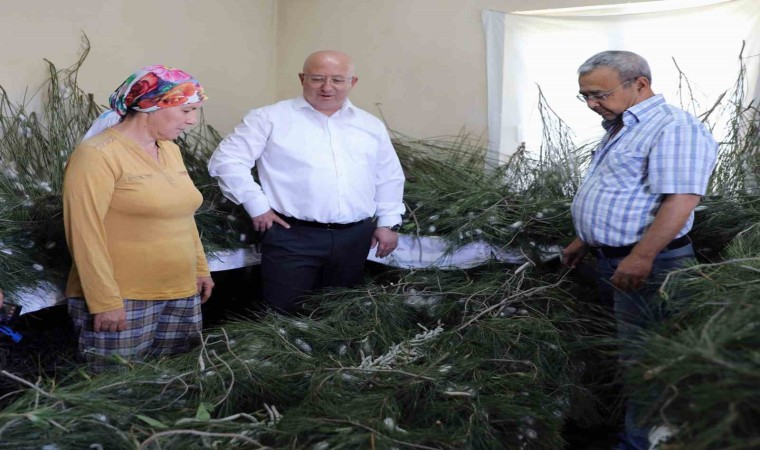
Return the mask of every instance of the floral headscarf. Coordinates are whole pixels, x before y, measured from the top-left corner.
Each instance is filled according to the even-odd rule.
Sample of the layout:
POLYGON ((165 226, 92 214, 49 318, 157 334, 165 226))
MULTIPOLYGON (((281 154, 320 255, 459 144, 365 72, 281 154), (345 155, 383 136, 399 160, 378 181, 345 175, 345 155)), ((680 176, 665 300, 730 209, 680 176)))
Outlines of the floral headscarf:
POLYGON ((126 115, 127 111, 131 109, 142 112, 150 112, 158 109, 200 102, 208 99, 202 87, 196 79, 182 70, 161 65, 152 65, 141 69, 133 74, 123 82, 109 98, 110 107, 121 116, 126 115))
POLYGON ((141 69, 131 75, 110 95, 109 102, 111 109, 104 112, 94 123, 82 139, 83 141, 118 123, 127 113, 130 109, 141 112, 151 112, 159 109, 202 102, 208 98, 199 82, 189 74, 179 69, 160 65, 152 65, 141 69))

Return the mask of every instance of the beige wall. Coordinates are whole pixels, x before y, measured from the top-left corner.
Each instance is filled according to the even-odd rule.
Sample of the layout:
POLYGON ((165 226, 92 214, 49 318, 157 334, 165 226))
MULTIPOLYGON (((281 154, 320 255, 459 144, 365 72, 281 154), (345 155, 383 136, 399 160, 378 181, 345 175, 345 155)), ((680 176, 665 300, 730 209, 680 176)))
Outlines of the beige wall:
POLYGON ((275 100, 275 79, 276 0, 25 0, 21 1, 3 1, 0 16, 0 83, 14 100, 22 100, 26 86, 33 90, 47 78, 45 57, 62 69, 77 61, 82 45, 82 32, 86 33, 91 43, 91 51, 80 73, 79 85, 86 91, 93 92, 98 103, 105 104, 111 92, 132 72, 142 66, 159 63, 178 67, 192 74, 200 80, 211 98, 204 109, 208 121, 224 133, 230 131, 251 104, 266 104, 275 100))
POLYGON ((300 94, 297 74, 306 55, 316 50, 330 48, 346 51, 354 56, 360 81, 351 95, 354 102, 376 115, 378 102, 391 128, 418 138, 456 134, 463 127, 473 134, 486 136, 486 107, 485 43, 480 11, 487 9, 509 11, 618 3, 624 0, 175 0, 26 0, 18 2, 4 1, 0 18, 0 84, 16 99, 21 100, 27 87, 32 90, 47 78, 44 57, 63 68, 77 60, 85 31, 91 42, 92 50, 80 73, 80 85, 102 104, 123 79, 140 66, 159 63, 180 67, 200 79, 211 98, 204 109, 208 121, 223 133, 230 131, 248 109, 300 94))
POLYGON ((486 137, 487 112, 486 91, 485 39, 481 19, 481 10, 491 9, 505 12, 602 4, 626 3, 624 0, 280 0, 278 8, 277 51, 277 94, 280 99, 299 93, 296 75, 300 70, 304 57, 312 51, 328 48, 345 51, 354 57, 360 79, 351 96, 353 102, 377 115, 376 103, 381 103, 382 112, 391 128, 417 138, 457 134, 463 126, 474 135, 486 137))

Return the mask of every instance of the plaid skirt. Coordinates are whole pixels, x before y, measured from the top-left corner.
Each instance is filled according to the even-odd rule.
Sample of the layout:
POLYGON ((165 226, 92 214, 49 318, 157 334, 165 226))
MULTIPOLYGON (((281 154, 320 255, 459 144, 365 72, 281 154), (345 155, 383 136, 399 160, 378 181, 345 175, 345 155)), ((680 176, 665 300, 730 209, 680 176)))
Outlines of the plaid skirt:
POLYGON ((112 367, 119 359, 137 361, 141 361, 151 356, 168 355, 182 353, 199 344, 201 340, 202 319, 199 295, 185 298, 158 301, 124 299, 126 315, 126 330, 118 332, 93 332, 93 322, 94 316, 89 313, 84 299, 80 297, 68 298, 68 311, 73 323, 74 329, 78 336, 78 350, 94 371, 101 371, 108 367, 112 367))

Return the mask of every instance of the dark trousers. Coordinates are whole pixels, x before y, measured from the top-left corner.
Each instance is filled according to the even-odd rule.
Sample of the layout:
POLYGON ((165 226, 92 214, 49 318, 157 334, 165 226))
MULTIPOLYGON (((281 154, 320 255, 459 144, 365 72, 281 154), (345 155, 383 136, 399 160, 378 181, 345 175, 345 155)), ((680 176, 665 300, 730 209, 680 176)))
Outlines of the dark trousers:
POLYGON ((262 281, 262 297, 270 305, 281 312, 292 313, 298 310, 304 294, 327 287, 350 287, 359 283, 363 279, 364 266, 369 250, 372 236, 376 226, 373 221, 367 220, 352 227, 343 229, 321 229, 291 223, 291 228, 287 229, 275 223, 264 235, 261 243, 262 259, 261 265, 262 281))
MULTIPOLYGON (((597 269, 600 294, 604 301, 613 304, 617 327, 617 335, 622 344, 620 361, 624 366, 634 364, 642 349, 640 342, 641 332, 657 325, 666 318, 667 312, 658 300, 658 290, 668 273, 686 266, 695 260, 692 244, 676 249, 662 251, 654 260, 652 271, 644 287, 636 291, 624 292, 616 289, 610 280, 623 258, 598 258, 597 269)), ((637 403, 632 400, 626 402, 624 442, 618 448, 637 450, 646 450, 650 448, 648 436, 650 429, 639 424, 639 412, 648 410, 651 405, 647 402, 640 399, 637 403)))

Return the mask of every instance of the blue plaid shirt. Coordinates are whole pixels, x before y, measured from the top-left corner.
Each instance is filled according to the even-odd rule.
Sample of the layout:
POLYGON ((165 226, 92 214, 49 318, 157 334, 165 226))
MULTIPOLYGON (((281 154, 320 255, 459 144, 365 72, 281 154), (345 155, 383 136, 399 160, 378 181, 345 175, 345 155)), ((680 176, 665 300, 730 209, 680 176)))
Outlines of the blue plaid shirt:
MULTIPOLYGON (((665 194, 704 194, 716 160, 717 144, 706 127, 693 115, 666 103, 662 95, 656 95, 631 107, 622 114, 623 127, 611 140, 609 134, 612 124, 602 123, 608 133, 597 148, 588 172, 573 201, 572 214, 576 231, 581 240, 590 245, 623 246, 637 243, 654 219, 665 194)), ((691 228, 694 217, 693 211, 676 238, 685 235, 691 228)))

